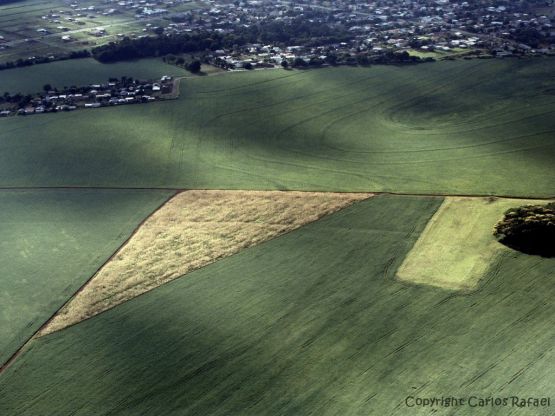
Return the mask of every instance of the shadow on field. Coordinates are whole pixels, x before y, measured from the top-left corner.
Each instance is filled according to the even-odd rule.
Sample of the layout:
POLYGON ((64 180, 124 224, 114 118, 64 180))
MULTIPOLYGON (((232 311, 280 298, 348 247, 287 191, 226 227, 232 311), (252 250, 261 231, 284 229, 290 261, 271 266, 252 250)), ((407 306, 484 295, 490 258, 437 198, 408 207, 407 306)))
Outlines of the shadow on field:
POLYGON ((27 190, 0 190, 0 228, 2 236, 0 243, 0 261, 2 268, 0 275, 0 302, 2 309, 0 316, 0 364, 2 364, 24 344, 110 256, 141 221, 146 216, 173 194, 166 191, 86 189, 39 189, 27 190))
MULTIPOLYGON (((555 148, 551 137, 555 127, 552 116, 553 95, 536 95, 543 79, 519 70, 525 63, 498 60, 493 62, 473 61, 447 62, 407 67, 375 66, 368 68, 339 68, 304 71, 258 71, 182 82, 180 99, 166 102, 76 112, 70 115, 46 115, 4 120, 6 128, 0 135, 5 151, 0 154, 0 184, 5 185, 61 185, 252 189, 355 190, 366 191, 387 190, 424 193, 488 193, 544 196, 550 183, 546 176, 555 156, 555 148)), ((535 67, 533 74, 548 73, 553 64, 551 60, 533 60, 525 64, 535 67)))

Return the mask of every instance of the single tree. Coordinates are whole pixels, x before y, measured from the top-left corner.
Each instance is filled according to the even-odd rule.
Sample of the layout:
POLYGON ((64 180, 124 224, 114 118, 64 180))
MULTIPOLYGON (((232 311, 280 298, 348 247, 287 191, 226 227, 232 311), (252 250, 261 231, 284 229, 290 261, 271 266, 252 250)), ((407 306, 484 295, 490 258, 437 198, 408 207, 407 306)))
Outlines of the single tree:
POLYGON ((187 65, 187 70, 188 70, 192 73, 199 73, 201 69, 201 64, 200 60, 195 60, 193 61, 187 65))

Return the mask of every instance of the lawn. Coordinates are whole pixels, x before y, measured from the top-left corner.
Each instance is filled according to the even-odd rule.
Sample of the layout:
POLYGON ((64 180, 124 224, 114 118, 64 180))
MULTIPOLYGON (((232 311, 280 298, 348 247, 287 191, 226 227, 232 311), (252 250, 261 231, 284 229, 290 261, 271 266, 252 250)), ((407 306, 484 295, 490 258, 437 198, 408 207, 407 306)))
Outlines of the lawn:
POLYGON ((16 93, 38 93, 43 91, 43 87, 46 83, 59 88, 72 85, 83 86, 93 83, 107 82, 110 77, 131 76, 138 79, 159 79, 162 75, 182 76, 190 73, 175 66, 166 64, 159 58, 145 59, 134 62, 124 62, 109 64, 102 64, 91 58, 85 58, 41 64, 28 67, 0 71, 0 95, 5 92, 16 93))
POLYGON ((503 218, 504 212, 511 208, 527 205, 545 204, 547 201, 529 200, 448 197, 431 220, 400 268, 397 275, 403 282, 432 285, 454 290, 471 291, 477 289, 481 280, 496 263, 501 255, 510 250, 496 240, 492 233, 496 223, 503 218))
POLYGON ((1 191, 0 196, 0 261, 2 265, 0 276, 0 364, 4 363, 33 333, 65 303, 69 298, 111 255, 129 236, 142 219, 169 197, 170 193, 163 191, 51 190, 1 191))
POLYGON ((207 189, 275 189, 329 191, 387 191, 407 193, 488 194, 539 197, 555 196, 555 116, 554 79, 550 76, 555 68, 555 59, 439 62, 406 67, 336 68, 308 71, 279 70, 246 72, 183 80, 180 100, 151 104, 0 120, 0 186, 43 186, 66 185, 133 187, 165 187, 207 189))
POLYGON ((421 58, 426 58, 430 57, 436 59, 438 59, 445 56, 445 55, 438 51, 427 51, 415 49, 412 49, 407 52, 412 56, 417 56, 421 58))
MULTIPOLYGON (((405 407, 405 397, 477 396, 550 396, 555 380, 553 370, 553 308, 555 260, 513 253, 503 256, 479 291, 464 296, 430 286, 406 286, 393 279, 395 271, 441 202, 440 198, 380 196, 366 200, 294 232, 246 250, 172 282, 80 324, 34 341, 29 350, 4 373, 0 383, 0 410, 9 415, 200 415, 397 415, 430 415, 430 409, 405 407)), ((524 414, 520 408, 440 408, 442 415, 495 414, 524 414)), ((550 409, 532 409, 534 415, 551 415, 550 409)))

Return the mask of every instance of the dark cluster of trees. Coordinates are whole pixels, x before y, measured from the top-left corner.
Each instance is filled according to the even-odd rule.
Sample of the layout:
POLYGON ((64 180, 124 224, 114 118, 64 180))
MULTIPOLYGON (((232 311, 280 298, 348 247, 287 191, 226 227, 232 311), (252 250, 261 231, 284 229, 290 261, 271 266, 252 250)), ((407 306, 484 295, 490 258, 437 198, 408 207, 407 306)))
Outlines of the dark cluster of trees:
MULTIPOLYGON (((31 59, 19 59, 15 61, 10 61, 0 64, 0 70, 30 66, 37 64, 48 63, 53 61, 51 58, 38 56, 31 59)), ((84 58, 92 56, 89 50, 82 50, 80 51, 74 51, 69 53, 65 55, 58 56, 55 60, 60 60, 77 59, 84 58)))
POLYGON ((533 48, 539 48, 542 44, 546 43, 552 43, 555 39, 553 36, 544 34, 536 29, 534 28, 518 28, 512 35, 513 39, 518 42, 525 44, 533 48))
POLYGON ((147 37, 135 39, 125 38, 118 42, 114 42, 94 48, 92 52, 94 58, 101 62, 112 62, 138 59, 148 57, 197 52, 207 50, 216 50, 233 44, 234 40, 228 36, 223 36, 219 34, 198 33, 196 34, 183 34, 167 36, 147 37))
POLYGON ((190 62, 187 64, 185 66, 186 69, 193 73, 199 73, 201 69, 201 64, 200 60, 192 60, 194 61, 190 62))
POLYGON ((333 27, 329 25, 296 19, 289 23, 272 21, 246 27, 238 28, 232 33, 223 34, 203 32, 189 33, 133 39, 125 38, 118 42, 114 42, 94 48, 92 52, 94 57, 101 62, 111 62, 174 54, 190 53, 231 48, 251 43, 259 43, 277 42, 287 44, 318 45, 336 43, 350 39, 348 32, 343 28, 333 27))
POLYGON ((254 25, 247 27, 236 29, 235 33, 242 38, 246 38, 251 43, 278 43, 311 46, 316 46, 337 43, 349 40, 353 37, 344 26, 334 24, 334 25, 305 20, 307 18, 296 18, 290 22, 276 21, 267 21, 258 25, 254 25))
POLYGON ((494 234, 500 242, 510 247, 525 253, 540 255, 546 257, 555 257, 555 203, 550 203, 546 205, 529 205, 521 207, 509 209, 505 214, 503 219, 494 227, 494 234))
POLYGON ((187 62, 184 57, 180 56, 179 57, 172 54, 168 54, 162 58, 164 62, 182 67, 193 73, 199 73, 201 69, 201 65, 202 65, 201 61, 197 59, 193 59, 192 61, 187 62))
POLYGON ((12 94, 5 92, 0 98, 0 104, 8 103, 18 108, 23 108, 29 104, 33 100, 33 96, 28 94, 24 95, 20 93, 12 94))

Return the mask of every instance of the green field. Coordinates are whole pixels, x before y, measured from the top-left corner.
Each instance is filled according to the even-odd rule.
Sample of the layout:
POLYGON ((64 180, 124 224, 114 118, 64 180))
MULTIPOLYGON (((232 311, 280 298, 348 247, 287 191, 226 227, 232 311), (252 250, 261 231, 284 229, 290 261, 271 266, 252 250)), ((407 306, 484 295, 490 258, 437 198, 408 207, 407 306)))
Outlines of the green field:
POLYGON ((0 186, 32 186, 79 185, 88 186, 322 190, 345 191, 387 191, 409 193, 485 194, 543 197, 555 196, 555 130, 554 59, 440 62, 407 67, 375 66, 368 68, 339 68, 308 71, 257 71, 195 78, 182 81, 180 100, 160 103, 0 120, 0 186))
MULTIPOLYGON (((128 416, 149 415, 294 416, 553 415, 552 408, 408 408, 406 397, 549 397, 553 392, 555 259, 521 254, 497 243, 490 230, 508 206, 526 204, 525 198, 555 197, 555 59, 447 61, 410 66, 248 71, 183 78, 178 99, 149 104, 0 119, 0 365, 29 340, 21 354, 0 372, 0 416, 128 416), (61 331, 28 340, 95 272, 131 234, 138 224, 173 194, 168 188, 388 192, 412 195, 376 195, 301 228, 219 260, 61 331), (506 195, 522 199, 473 198, 477 195, 506 195)), ((45 82, 59 86, 100 82, 112 76, 154 77, 184 73, 157 60, 107 65, 81 59, 0 72, 0 95, 5 88, 40 90, 45 82)), ((194 245, 217 214, 193 238, 167 240, 179 253, 194 245)), ((218 198, 204 208, 219 209, 227 203, 218 198)), ((183 209, 167 219, 174 227, 183 209)), ((132 263, 151 264, 145 255, 132 263)), ((155 238, 162 239, 161 229, 154 229, 155 238)), ((40 0, 28 3, 42 8, 40 0)))
POLYGON ((91 58, 53 62, 26 67, 0 71, 0 94, 6 92, 15 93, 20 92, 25 94, 42 92, 44 84, 48 84, 58 88, 68 87, 73 85, 82 86, 97 83, 107 82, 110 77, 131 76, 135 78, 144 80, 153 79, 159 79, 162 75, 183 76, 190 73, 176 66, 165 64, 160 58, 145 59, 134 62, 124 62, 109 64, 102 64, 91 58))
MULTIPOLYGON (((0 413, 11 415, 259 415, 430 415, 430 409, 405 407, 405 397, 410 396, 550 396, 555 380, 551 364, 554 358, 552 333, 555 260, 516 254, 506 255, 491 271, 481 290, 465 297, 427 286, 406 286, 394 280, 394 272, 442 200, 438 198, 381 196, 370 199, 289 234, 247 250, 188 275, 74 327, 40 339, 4 373, 0 383, 0 413)), ((550 409, 465 409, 439 409, 441 415, 551 415, 550 409)))
MULTIPOLYGON (((169 197, 171 193, 160 191, 53 190, 1 191, 0 196, 0 262, 2 266, 0 277, 0 363, 4 363, 21 345, 27 341, 42 324, 56 312, 89 277, 93 274, 130 235, 143 218, 169 197)), ((9 414, 0 411, 3 416, 9 414)))

